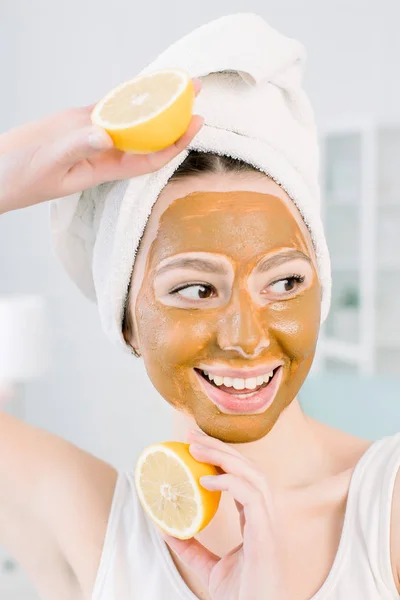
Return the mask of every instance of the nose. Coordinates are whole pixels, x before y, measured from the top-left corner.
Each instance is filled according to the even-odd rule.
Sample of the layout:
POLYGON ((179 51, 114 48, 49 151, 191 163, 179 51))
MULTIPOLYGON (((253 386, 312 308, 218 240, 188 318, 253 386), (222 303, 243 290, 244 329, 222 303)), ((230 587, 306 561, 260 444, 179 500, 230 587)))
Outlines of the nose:
POLYGON ((265 349, 269 347, 270 341, 266 331, 263 327, 259 313, 260 308, 255 306, 250 296, 247 292, 241 291, 232 298, 223 317, 219 322, 218 337, 218 344, 222 350, 229 351, 234 351, 246 358, 252 358, 256 357, 265 349))

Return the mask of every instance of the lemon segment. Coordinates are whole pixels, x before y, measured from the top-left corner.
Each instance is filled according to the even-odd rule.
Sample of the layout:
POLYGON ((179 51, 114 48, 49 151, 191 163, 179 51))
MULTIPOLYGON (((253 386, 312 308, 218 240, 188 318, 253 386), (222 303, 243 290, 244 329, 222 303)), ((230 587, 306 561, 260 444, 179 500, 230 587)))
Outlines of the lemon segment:
POLYGON ((108 93, 94 108, 91 115, 92 123, 105 129, 112 139, 116 148, 123 151, 141 154, 154 152, 170 146, 184 134, 190 124, 195 97, 195 91, 191 77, 185 71, 178 69, 166 69, 137 77, 121 84, 108 93))
POLYGON ((214 466, 196 461, 189 452, 189 445, 181 442, 164 442, 150 446, 143 451, 138 460, 135 473, 135 483, 139 499, 144 509, 149 516, 159 527, 170 535, 180 539, 189 539, 207 526, 214 516, 218 508, 222 492, 207 490, 201 486, 199 480, 202 476, 219 474, 214 466))

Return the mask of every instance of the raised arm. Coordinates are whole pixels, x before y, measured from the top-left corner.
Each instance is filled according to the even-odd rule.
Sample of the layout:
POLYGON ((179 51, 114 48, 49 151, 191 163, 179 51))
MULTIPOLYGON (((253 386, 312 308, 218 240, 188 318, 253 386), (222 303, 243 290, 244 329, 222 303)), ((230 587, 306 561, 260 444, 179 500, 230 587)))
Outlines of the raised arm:
MULTIPOLYGON (((175 144, 161 151, 145 155, 135 155, 122 152, 114 148, 112 140, 105 131, 91 124, 90 115, 94 105, 65 110, 0 135, 0 214, 52 199, 69 195, 107 181, 129 178, 156 171, 166 164, 186 148, 203 124, 203 118, 194 115, 187 131, 175 144)), ((196 94, 200 89, 200 80, 194 80, 196 94)))

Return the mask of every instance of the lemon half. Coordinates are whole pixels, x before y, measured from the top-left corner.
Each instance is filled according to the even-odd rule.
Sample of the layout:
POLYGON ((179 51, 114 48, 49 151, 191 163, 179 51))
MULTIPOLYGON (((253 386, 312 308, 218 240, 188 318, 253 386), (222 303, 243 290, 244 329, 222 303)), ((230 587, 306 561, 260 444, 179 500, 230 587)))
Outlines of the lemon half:
POLYGON ((113 140, 115 147, 123 151, 141 154, 154 152, 170 146, 184 134, 190 124, 195 97, 195 91, 191 77, 184 71, 180 69, 166 69, 139 76, 121 84, 108 93, 94 108, 91 115, 92 123, 105 129, 113 140))
POLYGON ((189 452, 189 445, 181 442, 164 442, 147 447, 140 455, 136 466, 135 479, 136 487, 141 504, 148 515, 160 528, 170 535, 180 539, 189 539, 206 527, 214 516, 218 508, 222 492, 207 490, 201 486, 199 480, 202 476, 219 474, 214 466, 196 461, 189 452))

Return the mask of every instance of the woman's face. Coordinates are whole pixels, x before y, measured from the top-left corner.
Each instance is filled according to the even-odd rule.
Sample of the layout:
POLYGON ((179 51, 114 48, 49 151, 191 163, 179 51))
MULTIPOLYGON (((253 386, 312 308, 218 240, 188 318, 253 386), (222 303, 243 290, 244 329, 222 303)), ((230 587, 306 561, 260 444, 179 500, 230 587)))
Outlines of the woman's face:
POLYGON ((239 443, 255 441, 269 432, 283 411, 296 396, 312 364, 319 332, 321 293, 310 236, 296 208, 281 188, 266 176, 247 174, 213 174, 180 180, 167 185, 157 201, 146 229, 135 265, 130 301, 135 331, 133 342, 140 350, 150 379, 161 395, 177 409, 190 415, 203 431, 226 442, 239 443))

